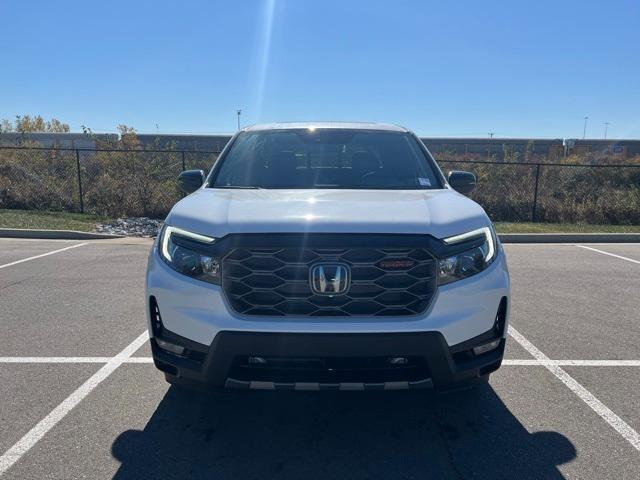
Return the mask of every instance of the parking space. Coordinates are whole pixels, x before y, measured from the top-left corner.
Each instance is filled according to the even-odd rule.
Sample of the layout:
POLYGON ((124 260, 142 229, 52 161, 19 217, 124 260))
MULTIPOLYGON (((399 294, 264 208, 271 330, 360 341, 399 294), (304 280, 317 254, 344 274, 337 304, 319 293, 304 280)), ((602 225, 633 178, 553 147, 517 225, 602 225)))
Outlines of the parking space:
POLYGON ((570 375, 583 385, 605 404, 619 415, 626 420, 633 429, 640 432, 640 367, 606 367, 588 368, 567 366, 566 370, 570 375))
MULTIPOLYGON (((639 265, 571 245, 514 245, 506 245, 512 281, 512 317, 514 326, 522 328, 522 333, 548 356, 555 359, 640 359, 640 330, 638 326, 640 279, 639 265)), ((640 252, 640 245, 631 246, 640 252)))
MULTIPOLYGON (((188 394, 167 386, 158 370, 149 361, 150 350, 139 336, 144 330, 144 271, 149 243, 95 242, 0 269, 0 459, 0 475, 4 478, 328 478, 637 478, 640 465, 640 362, 631 367, 619 361, 640 360, 640 264, 574 245, 506 245, 512 279, 512 324, 518 335, 509 339, 504 366, 493 376, 489 386, 447 396, 412 392, 372 394, 271 392, 188 394), (608 361, 608 366, 592 366, 599 361, 608 361)), ((0 265, 81 243, 0 240, 0 265)), ((633 260, 640 257, 640 245, 591 245, 596 249, 633 260)))
POLYGON ((41 255, 80 243, 79 241, 39 240, 22 240, 18 241, 10 239, 0 238, 0 267, 35 256, 41 255))
MULTIPOLYGON (((636 262, 640 262, 640 251, 636 244, 593 244, 591 245, 583 245, 583 248, 589 247, 587 248, 597 253, 621 256, 625 257, 625 258, 636 262)), ((618 260, 624 261, 624 259, 620 259, 618 260)))
POLYGON ((522 359, 527 359, 531 357, 527 352, 521 345, 516 342, 512 341, 508 341, 506 345, 505 353, 504 358, 509 360, 522 359))
MULTIPOLYGON (((4 320, 0 323, 1 356, 110 356, 121 350, 144 329, 144 306, 142 301, 144 289, 144 273, 149 245, 138 245, 95 243, 78 247, 0 270, 0 311, 4 320)), ((81 245, 79 241, 70 245, 81 245)))
POLYGON ((133 354, 133 357, 138 357, 149 358, 151 355, 151 348, 149 342, 146 342, 142 347, 133 354))
POLYGON ((61 402, 74 390, 78 387, 100 368, 98 364, 50 364, 16 363, 0 365, 0 425, 0 451, 6 451, 61 402))

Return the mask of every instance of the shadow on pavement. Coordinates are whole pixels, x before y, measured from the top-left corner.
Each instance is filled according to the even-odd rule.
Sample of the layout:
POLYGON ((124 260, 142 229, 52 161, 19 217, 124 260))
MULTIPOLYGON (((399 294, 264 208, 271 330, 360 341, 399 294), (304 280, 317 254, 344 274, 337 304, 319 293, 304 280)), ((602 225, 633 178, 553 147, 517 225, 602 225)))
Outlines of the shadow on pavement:
POLYGON ((122 463, 114 478, 121 479, 156 478, 214 478, 219 479, 314 478, 393 479, 418 478, 564 478, 556 467, 576 457, 575 447, 566 437, 556 432, 529 433, 510 412, 489 385, 470 391, 445 395, 414 392, 347 393, 343 392, 230 392, 203 394, 184 392, 171 387, 143 431, 131 430, 122 433, 112 445, 112 454, 122 463))

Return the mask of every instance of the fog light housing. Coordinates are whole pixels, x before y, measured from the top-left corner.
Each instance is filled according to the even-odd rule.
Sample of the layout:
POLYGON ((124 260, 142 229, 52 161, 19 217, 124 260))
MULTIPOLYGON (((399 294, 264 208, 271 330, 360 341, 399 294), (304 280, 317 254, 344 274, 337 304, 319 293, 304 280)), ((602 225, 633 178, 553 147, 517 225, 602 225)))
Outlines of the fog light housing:
POLYGON ((490 342, 473 348, 473 353, 476 355, 481 355, 497 348, 500 344, 501 339, 497 339, 490 342))
POLYGON ((186 349, 184 347, 168 342, 157 337, 155 340, 158 346, 162 349, 173 354, 178 355, 182 355, 186 349))

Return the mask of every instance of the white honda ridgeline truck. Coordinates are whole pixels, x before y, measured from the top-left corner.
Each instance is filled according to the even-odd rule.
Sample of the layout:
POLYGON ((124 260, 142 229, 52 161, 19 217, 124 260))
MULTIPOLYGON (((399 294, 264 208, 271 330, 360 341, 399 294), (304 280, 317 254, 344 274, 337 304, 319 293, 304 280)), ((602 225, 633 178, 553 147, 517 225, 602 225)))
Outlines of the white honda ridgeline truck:
POLYGON ((363 123, 290 123, 246 127, 231 139, 207 176, 200 169, 182 172, 178 183, 188 195, 173 207, 149 255, 146 297, 153 360, 171 384, 249 389, 328 390, 452 389, 487 381, 490 373, 499 368, 504 353, 509 307, 509 276, 504 252, 484 209, 463 195, 475 187, 475 176, 469 172, 453 171, 445 177, 424 145, 412 132, 397 126, 363 123))

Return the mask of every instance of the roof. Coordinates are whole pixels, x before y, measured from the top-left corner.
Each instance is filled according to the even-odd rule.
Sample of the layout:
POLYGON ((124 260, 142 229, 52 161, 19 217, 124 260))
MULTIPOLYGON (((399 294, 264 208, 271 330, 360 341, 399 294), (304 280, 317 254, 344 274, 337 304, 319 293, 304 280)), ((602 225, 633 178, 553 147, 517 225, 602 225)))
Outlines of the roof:
POLYGON ((403 132, 407 132, 407 129, 396 125, 370 122, 342 122, 324 121, 322 122, 296 122, 274 123, 255 125, 244 128, 243 131, 261 131, 266 130, 289 129, 349 129, 372 130, 403 132))

